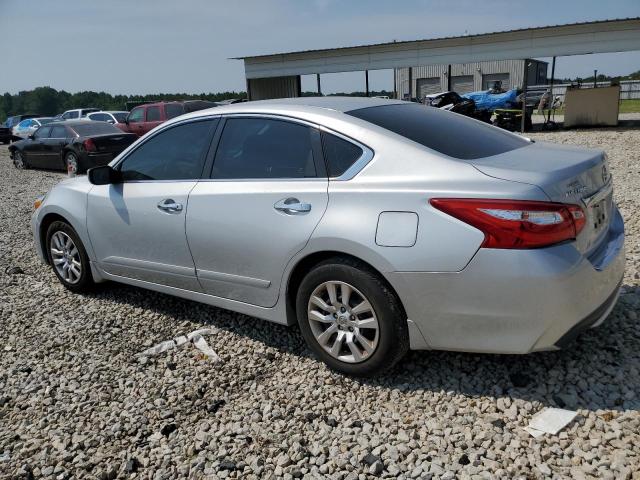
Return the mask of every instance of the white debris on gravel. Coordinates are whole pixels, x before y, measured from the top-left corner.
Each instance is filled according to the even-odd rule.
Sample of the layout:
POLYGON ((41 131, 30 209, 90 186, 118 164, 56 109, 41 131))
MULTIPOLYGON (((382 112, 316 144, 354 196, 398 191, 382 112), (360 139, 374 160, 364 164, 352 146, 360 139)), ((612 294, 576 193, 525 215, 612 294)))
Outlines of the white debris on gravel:
POLYGON ((525 429, 535 438, 537 438, 545 433, 555 435, 559 433, 564 428, 577 416, 577 412, 569 410, 556 408, 546 408, 534 415, 529 424, 525 429))
POLYGON ((155 356, 165 352, 182 346, 191 343, 214 363, 218 363, 222 361, 216 352, 212 349, 202 335, 211 335, 218 332, 218 329, 207 328, 194 331, 184 336, 179 336, 171 340, 167 340, 159 343, 135 355, 144 363, 146 363, 146 359, 151 356, 155 356))
POLYGON ((97 479, 140 478, 157 480, 179 478, 314 478, 348 480, 379 478, 531 479, 566 478, 640 479, 640 329, 637 321, 640 302, 640 130, 590 130, 531 134, 531 138, 607 149, 618 200, 627 228, 627 266, 621 299, 604 325, 584 333, 567 350, 520 356, 483 355, 445 352, 412 352, 393 371, 373 380, 358 380, 335 374, 310 356, 298 330, 138 288, 108 283, 90 295, 75 295, 62 288, 49 268, 40 263, 34 253, 29 222, 34 198, 65 177, 64 173, 13 169, 4 146, 0 151, 0 266, 0 344, 6 347, 0 355, 0 478, 97 479), (144 339, 166 339, 204 328, 217 328, 214 345, 223 362, 214 366, 194 348, 173 348, 140 364, 134 354, 154 344, 144 339), (536 413, 547 407, 575 410, 580 415, 559 433, 534 439, 524 429, 536 413), (18 266, 24 274, 8 274, 4 269, 18 266))

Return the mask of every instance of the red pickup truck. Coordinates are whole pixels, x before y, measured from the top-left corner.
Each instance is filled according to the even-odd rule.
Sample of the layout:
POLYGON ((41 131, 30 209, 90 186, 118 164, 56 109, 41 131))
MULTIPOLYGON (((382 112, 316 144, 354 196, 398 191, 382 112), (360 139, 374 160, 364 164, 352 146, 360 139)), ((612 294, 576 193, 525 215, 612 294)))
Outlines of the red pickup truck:
POLYGON ((170 119, 186 113, 218 106, 217 103, 200 100, 186 101, 163 102, 144 104, 133 108, 129 113, 125 121, 126 127, 126 131, 141 136, 145 134, 162 123, 170 119))

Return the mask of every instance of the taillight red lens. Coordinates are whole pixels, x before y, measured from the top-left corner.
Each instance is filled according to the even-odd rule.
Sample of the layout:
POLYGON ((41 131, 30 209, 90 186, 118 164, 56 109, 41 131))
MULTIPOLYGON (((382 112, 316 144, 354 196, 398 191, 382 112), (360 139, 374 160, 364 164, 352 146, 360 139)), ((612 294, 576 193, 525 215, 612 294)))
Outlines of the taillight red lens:
POLYGON ((97 150, 95 144, 91 138, 90 138, 83 141, 83 145, 86 151, 91 152, 95 151, 97 150))
POLYGON ((500 200, 443 198, 435 198, 430 200, 432 206, 482 231, 486 235, 482 247, 506 249, 528 249, 548 246, 576 238, 586 223, 584 212, 580 206, 549 202, 500 200))

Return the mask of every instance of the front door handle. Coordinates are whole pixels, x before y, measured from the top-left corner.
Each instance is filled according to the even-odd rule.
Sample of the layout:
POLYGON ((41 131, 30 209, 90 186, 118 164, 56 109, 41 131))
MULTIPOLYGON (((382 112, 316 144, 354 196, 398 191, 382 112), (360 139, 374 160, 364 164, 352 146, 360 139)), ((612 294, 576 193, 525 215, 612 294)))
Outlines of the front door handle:
POLYGON ((301 202, 296 198, 292 197, 288 197, 277 202, 274 206, 275 209, 286 214, 291 215, 298 215, 307 213, 311 211, 312 206, 308 203, 301 202))
POLYGON ((182 204, 176 202, 172 199, 165 199, 157 204, 157 208, 164 212, 171 213, 177 213, 182 212, 183 208, 182 204))

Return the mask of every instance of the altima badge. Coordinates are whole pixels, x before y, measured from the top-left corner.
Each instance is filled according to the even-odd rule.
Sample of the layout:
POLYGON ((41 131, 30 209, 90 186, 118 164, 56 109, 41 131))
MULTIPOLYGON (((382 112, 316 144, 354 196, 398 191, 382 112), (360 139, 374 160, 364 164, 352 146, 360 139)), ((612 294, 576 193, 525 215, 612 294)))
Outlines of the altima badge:
POLYGON ((567 197, 571 197, 579 195, 587 191, 588 187, 584 185, 583 185, 577 181, 575 181, 567 185, 568 189, 565 193, 566 198, 567 197))

